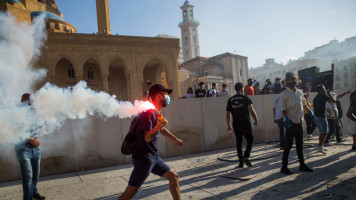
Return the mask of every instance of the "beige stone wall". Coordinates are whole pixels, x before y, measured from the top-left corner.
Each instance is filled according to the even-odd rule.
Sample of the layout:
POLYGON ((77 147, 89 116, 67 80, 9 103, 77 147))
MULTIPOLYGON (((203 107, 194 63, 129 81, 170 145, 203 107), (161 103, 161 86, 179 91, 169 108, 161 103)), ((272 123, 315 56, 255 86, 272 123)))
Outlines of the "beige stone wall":
MULTIPOLYGON (((162 72, 165 72, 165 78, 164 83, 169 87, 175 89, 171 96, 178 99, 179 93, 177 56, 179 52, 179 39, 155 38, 120 36, 106 35, 74 34, 49 33, 47 42, 44 48, 42 48, 42 55, 38 62, 38 66, 48 69, 47 81, 56 83, 56 76, 67 76, 62 74, 56 74, 56 71, 62 66, 60 62, 63 58, 74 68, 75 74, 75 82, 82 80, 89 81, 88 84, 93 90, 100 90, 112 93, 109 87, 110 68, 116 67, 121 68, 120 77, 110 76, 111 86, 115 78, 125 77, 128 88, 126 96, 130 100, 142 98, 143 92, 143 87, 149 78, 153 83, 162 83, 161 79, 162 72), (90 67, 94 73, 94 80, 88 80, 88 71, 90 67)), ((63 70, 66 74, 67 69, 63 70)))
MULTIPOLYGON (((132 162, 130 156, 125 156, 121 154, 120 150, 122 142, 129 129, 131 119, 124 119, 112 118, 105 121, 97 117, 90 117, 83 120, 68 120, 62 128, 54 133, 39 137, 41 144, 40 148, 42 153, 41 166, 41 176, 99 168, 125 164, 132 162)), ((167 128, 175 135, 184 141, 184 146, 180 147, 161 135, 158 143, 159 155, 163 158, 185 155, 235 147, 235 138, 234 134, 228 134, 225 120, 227 97, 213 98, 181 99, 173 100, 170 106, 163 110, 163 114, 168 121, 167 128)), ((279 130, 276 124, 274 124, 272 110, 274 100, 279 95, 257 95, 251 97, 253 104, 258 116, 259 124, 257 127, 253 126, 253 132, 256 143, 279 140, 279 130)), ((0 152, 0 182, 15 180, 20 178, 19 168, 16 159, 13 145, 3 146, 3 148, 0 152)), ((342 119, 344 124, 343 135, 350 135, 348 128, 353 122, 345 117, 342 119)), ((345 110, 349 107, 349 100, 350 96, 346 95, 341 101, 342 105, 345 110)), ((315 135, 319 134, 317 130, 313 134, 315 135)), ((311 99, 316 95, 313 92, 311 99)))

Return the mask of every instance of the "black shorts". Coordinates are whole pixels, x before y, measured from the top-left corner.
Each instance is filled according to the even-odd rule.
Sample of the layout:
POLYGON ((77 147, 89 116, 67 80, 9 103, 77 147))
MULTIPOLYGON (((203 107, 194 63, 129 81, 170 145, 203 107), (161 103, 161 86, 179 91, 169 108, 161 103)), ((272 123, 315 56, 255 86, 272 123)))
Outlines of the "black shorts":
POLYGON ((151 172, 154 174, 162 177, 165 173, 171 169, 158 155, 148 157, 143 155, 132 155, 132 160, 134 167, 129 180, 129 185, 132 186, 139 188, 144 183, 146 179, 150 174, 151 172))

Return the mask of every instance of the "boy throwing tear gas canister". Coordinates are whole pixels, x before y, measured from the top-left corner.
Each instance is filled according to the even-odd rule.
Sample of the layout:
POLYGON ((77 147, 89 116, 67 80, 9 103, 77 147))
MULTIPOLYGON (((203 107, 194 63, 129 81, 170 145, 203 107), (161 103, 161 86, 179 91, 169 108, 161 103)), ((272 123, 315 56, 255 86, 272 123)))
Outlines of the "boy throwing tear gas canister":
POLYGON ((165 128, 168 123, 160 113, 161 109, 169 105, 170 101, 170 97, 168 95, 174 90, 170 89, 166 89, 163 85, 155 84, 149 90, 149 95, 156 109, 147 110, 136 117, 131 125, 129 135, 132 130, 136 131, 135 144, 132 154, 132 161, 134 168, 131 174, 127 188, 119 198, 121 200, 132 199, 151 172, 156 175, 163 177, 169 181, 169 188, 174 200, 181 199, 180 194, 179 181, 178 174, 171 169, 158 155, 157 150, 157 146, 159 134, 163 135, 170 139, 178 145, 183 145, 183 141, 176 137, 165 128))

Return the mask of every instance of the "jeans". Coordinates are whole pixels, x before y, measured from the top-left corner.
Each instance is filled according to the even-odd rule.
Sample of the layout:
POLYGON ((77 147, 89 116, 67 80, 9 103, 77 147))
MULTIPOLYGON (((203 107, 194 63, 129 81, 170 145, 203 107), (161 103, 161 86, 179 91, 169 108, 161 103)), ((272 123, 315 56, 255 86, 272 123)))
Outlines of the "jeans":
POLYGON ((304 118, 306 122, 307 133, 308 135, 312 135, 312 134, 316 128, 316 124, 314 122, 312 118, 309 114, 305 114, 304 117, 304 118))
POLYGON ((282 160, 282 167, 287 167, 288 163, 288 159, 290 151, 293 145, 293 141, 295 137, 296 144, 296 148, 298 157, 300 164, 300 165, 304 165, 303 148, 303 130, 302 125, 301 123, 297 124, 296 124, 292 122, 290 127, 286 129, 286 143, 284 149, 282 160))
POLYGON ((40 171, 40 167, 41 153, 39 148, 34 148, 28 147, 25 145, 21 145, 23 146, 17 147, 15 148, 18 161, 20 166, 22 179, 23 193, 23 199, 26 200, 32 200, 34 194, 38 193, 37 190, 37 184, 39 177, 40 171))
POLYGON ((280 118, 282 119, 277 120, 277 122, 280 132, 280 147, 284 147, 285 145, 286 140, 285 129, 284 122, 284 118, 280 118))
POLYGON ((252 135, 252 130, 251 126, 247 127, 235 127, 234 125, 234 131, 236 138, 236 142, 237 154, 240 162, 242 162, 241 158, 244 157, 247 158, 249 157, 251 152, 254 140, 253 133, 252 135), (245 149, 244 156, 243 156, 242 149, 243 136, 244 136, 247 142, 246 151, 245 149))
POLYGON ((335 121, 331 119, 328 119, 329 129, 329 131, 325 140, 325 143, 328 143, 330 139, 334 132, 335 132, 335 134, 337 142, 340 142, 341 140, 340 129, 341 129, 340 125, 338 121, 335 121))

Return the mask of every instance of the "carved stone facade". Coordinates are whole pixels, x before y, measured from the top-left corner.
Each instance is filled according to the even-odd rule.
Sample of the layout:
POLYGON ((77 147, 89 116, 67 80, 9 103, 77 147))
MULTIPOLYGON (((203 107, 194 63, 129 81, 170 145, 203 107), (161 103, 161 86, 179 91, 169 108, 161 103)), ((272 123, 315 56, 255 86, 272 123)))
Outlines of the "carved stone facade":
MULTIPOLYGON (((147 81, 162 84, 173 89, 172 98, 179 98, 178 68, 177 59, 179 52, 179 39, 150 37, 138 37, 110 35, 109 29, 106 29, 106 34, 76 34, 76 30, 74 26, 65 21, 62 14, 60 13, 54 0, 10 0, 6 2, 0 0, 0 10, 10 12, 15 16, 18 21, 32 22, 33 18, 41 14, 45 14, 46 18, 46 26, 48 34, 48 38, 45 45, 41 50, 41 56, 35 66, 48 69, 47 78, 36 86, 37 90, 46 82, 50 82, 60 87, 64 87, 73 86, 81 80, 88 82, 88 87, 94 90, 107 92, 116 96, 118 100, 128 100, 141 99, 146 88, 147 81)), ((105 27, 110 27, 109 21, 108 0, 96 0, 97 4, 101 2, 106 3, 105 6, 98 10, 98 15, 105 18, 105 27)))

